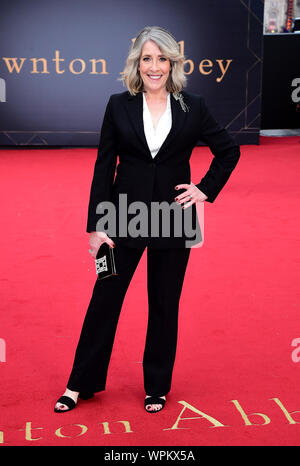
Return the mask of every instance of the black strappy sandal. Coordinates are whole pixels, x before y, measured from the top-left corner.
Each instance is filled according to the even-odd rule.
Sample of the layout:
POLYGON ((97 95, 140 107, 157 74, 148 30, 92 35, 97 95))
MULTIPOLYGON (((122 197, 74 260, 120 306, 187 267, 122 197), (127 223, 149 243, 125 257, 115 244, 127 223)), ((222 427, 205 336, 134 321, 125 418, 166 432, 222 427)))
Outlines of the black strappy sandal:
POLYGON ((57 413, 67 412, 75 408, 77 403, 71 398, 67 396, 62 396, 57 400, 56 404, 59 403, 66 405, 69 408, 67 409, 61 409, 54 407, 54 411, 57 413))
MULTIPOLYGON (((64 395, 57 400, 56 404, 59 403, 66 405, 69 409, 64 409, 54 408, 55 413, 67 412, 75 408, 77 404, 72 398, 64 395)), ((93 397, 95 393, 89 392, 80 392, 78 396, 78 398, 79 398, 83 400, 87 400, 93 397)))
POLYGON ((156 413, 160 411, 164 408, 166 400, 165 399, 158 396, 150 396, 146 398, 145 397, 145 410, 149 413, 156 413), (153 410, 148 410, 146 407, 147 405, 151 405, 154 404, 159 404, 163 406, 159 409, 153 410))

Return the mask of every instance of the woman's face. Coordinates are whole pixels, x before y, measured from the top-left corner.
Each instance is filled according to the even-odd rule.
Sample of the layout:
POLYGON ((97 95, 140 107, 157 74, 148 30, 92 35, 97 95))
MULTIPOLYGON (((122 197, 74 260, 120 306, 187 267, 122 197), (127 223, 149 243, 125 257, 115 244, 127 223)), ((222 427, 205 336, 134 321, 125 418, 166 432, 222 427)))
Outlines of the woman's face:
POLYGON ((170 60, 163 55, 160 49, 154 41, 148 40, 143 46, 139 64, 140 70, 140 74, 144 84, 144 90, 150 92, 157 92, 166 88, 166 84, 170 71, 170 60))

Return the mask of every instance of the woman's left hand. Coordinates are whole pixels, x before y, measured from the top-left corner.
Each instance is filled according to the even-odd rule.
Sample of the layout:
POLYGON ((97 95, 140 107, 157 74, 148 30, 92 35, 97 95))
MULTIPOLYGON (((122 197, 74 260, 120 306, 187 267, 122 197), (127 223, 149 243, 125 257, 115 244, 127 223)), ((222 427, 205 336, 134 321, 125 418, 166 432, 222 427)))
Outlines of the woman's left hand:
POLYGON ((185 191, 177 196, 176 195, 175 201, 179 204, 185 204, 181 206, 183 209, 187 208, 193 204, 197 202, 201 202, 205 201, 208 197, 199 189, 192 183, 190 184, 182 184, 176 185, 175 189, 186 189, 186 191, 185 191))

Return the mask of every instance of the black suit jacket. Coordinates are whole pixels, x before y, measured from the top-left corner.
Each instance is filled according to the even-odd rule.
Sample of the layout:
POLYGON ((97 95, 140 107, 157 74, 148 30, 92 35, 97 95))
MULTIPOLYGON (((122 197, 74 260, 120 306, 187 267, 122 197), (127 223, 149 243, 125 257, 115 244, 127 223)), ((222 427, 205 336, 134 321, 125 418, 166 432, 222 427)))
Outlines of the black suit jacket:
MULTIPOLYGON (((143 120, 143 96, 141 92, 134 96, 126 91, 111 96, 107 105, 100 134, 100 140, 91 188, 88 214, 87 231, 103 231, 103 220, 108 211, 96 212, 97 204, 104 206, 103 201, 110 201, 116 210, 116 222, 109 222, 115 218, 110 216, 105 230, 115 243, 130 247, 142 247, 146 245, 157 248, 188 247, 187 240, 191 240, 191 228, 182 227, 182 234, 178 235, 178 230, 174 228, 175 217, 169 216, 170 232, 162 231, 161 223, 152 235, 150 225, 155 223, 149 212, 152 204, 162 202, 174 205, 174 197, 185 190, 175 190, 176 184, 191 183, 189 158, 199 139, 208 145, 214 157, 206 174, 196 186, 208 196, 207 201, 213 202, 229 178, 240 157, 240 149, 228 132, 217 123, 208 110, 202 96, 182 91, 183 99, 190 111, 184 112, 178 100, 171 94, 172 127, 155 158, 151 156, 144 133, 143 120), (127 206, 134 202, 142 201, 148 209, 148 229, 147 236, 132 237, 132 234, 125 233, 125 227, 136 224, 140 209, 131 214, 122 209, 126 197, 127 206), (123 194, 123 203, 121 207, 119 194, 123 194), (119 155, 119 162, 115 176, 117 157, 119 155), (97 226, 98 220, 102 220, 102 224, 97 226), (112 223, 117 223, 116 230, 112 223), (121 229, 119 220, 123 223, 121 229)), ((199 228, 195 204, 185 210, 178 206, 182 215, 187 215, 188 210, 196 232, 199 228)), ((194 234, 194 239, 199 243, 199 235, 194 234)), ((166 221, 167 217, 166 212, 162 216, 166 221)))

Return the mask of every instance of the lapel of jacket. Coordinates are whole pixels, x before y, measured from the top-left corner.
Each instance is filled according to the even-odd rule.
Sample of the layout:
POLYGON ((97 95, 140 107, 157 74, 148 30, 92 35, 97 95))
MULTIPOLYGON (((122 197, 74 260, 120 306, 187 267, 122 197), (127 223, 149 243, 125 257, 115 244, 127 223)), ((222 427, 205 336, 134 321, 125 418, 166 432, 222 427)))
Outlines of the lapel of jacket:
MULTIPOLYGON (((141 91, 133 97, 128 91, 128 98, 126 102, 126 107, 130 120, 141 143, 144 149, 145 154, 149 160, 153 160, 151 153, 148 146, 144 131, 143 116, 143 96, 141 91)), ((171 93, 171 99, 172 125, 170 130, 160 149, 156 155, 155 160, 161 157, 176 136, 181 130, 186 120, 186 112, 183 111, 180 104, 171 93)))

